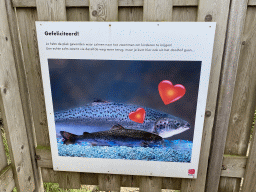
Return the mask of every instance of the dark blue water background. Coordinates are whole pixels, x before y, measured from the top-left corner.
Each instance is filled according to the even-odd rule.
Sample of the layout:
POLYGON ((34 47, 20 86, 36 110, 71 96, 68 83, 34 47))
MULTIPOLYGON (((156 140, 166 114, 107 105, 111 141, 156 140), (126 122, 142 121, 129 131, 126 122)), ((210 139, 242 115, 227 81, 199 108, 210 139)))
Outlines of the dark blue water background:
MULTIPOLYGON (((191 129, 170 138, 173 140, 179 139, 192 141, 193 139, 195 117, 197 100, 201 65, 201 61, 129 61, 103 60, 53 59, 49 59, 49 66, 53 103, 54 111, 56 112, 86 105, 96 99, 100 99, 113 102, 128 104, 134 104, 139 106, 152 108, 182 118, 190 123, 191 129), (168 80, 174 84, 182 84, 186 89, 186 93, 180 100, 165 106, 158 93, 158 84, 163 80, 168 80)), ((91 127, 86 126, 66 127, 66 129, 75 134, 82 134, 82 132, 89 132, 102 131, 99 127, 95 128, 91 127)), ((106 129, 103 124, 102 130, 106 129)), ((59 135, 57 130, 57 137, 59 135)))

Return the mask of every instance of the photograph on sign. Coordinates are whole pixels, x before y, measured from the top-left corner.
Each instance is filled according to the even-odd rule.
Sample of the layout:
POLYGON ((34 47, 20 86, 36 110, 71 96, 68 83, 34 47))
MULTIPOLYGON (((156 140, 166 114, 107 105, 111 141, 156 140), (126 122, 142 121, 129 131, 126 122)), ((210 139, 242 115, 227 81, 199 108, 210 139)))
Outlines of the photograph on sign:
POLYGON ((144 23, 138 29, 138 24, 110 23, 101 23, 45 22, 37 22, 37 30, 48 121, 51 144, 52 157, 55 170, 138 175, 170 176, 190 178, 196 178, 199 157, 208 84, 215 25, 195 24, 206 30, 199 34, 195 31, 183 31, 187 24, 161 23, 162 29, 155 28, 156 23, 144 23), (179 25, 178 29, 174 29, 175 25, 179 25), (68 24, 72 29, 71 33, 68 24))

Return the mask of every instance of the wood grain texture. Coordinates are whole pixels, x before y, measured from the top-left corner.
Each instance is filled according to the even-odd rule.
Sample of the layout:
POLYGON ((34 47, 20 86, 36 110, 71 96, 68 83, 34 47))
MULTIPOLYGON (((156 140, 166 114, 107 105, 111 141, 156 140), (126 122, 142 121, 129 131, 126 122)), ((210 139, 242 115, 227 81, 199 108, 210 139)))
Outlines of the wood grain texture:
POLYGON ((142 176, 141 178, 140 176, 139 189, 140 187, 140 192, 161 192, 162 186, 162 178, 158 177, 142 176))
POLYGON ((172 16, 173 4, 172 0, 144 0, 143 11, 143 21, 172 21, 172 16))
MULTIPOLYGON (((252 116, 254 114, 249 112, 253 109, 254 111, 255 103, 255 99, 256 89, 255 91, 256 84, 255 80, 256 72, 256 26, 256 7, 248 7, 247 14, 246 23, 244 33, 242 39, 244 43, 242 47, 241 54, 239 62, 239 68, 241 63, 241 68, 238 69, 241 71, 237 79, 239 78, 239 81, 244 80, 244 87, 239 86, 242 92, 243 97, 240 97, 244 104, 243 109, 241 104, 241 109, 245 114, 241 114, 241 118, 246 115, 252 116)), ((255 135, 256 131, 255 126, 254 128, 253 139, 251 143, 248 162, 246 169, 242 192, 253 192, 256 187, 255 183, 256 177, 255 161, 256 157, 256 139, 255 135)), ((249 126, 248 129, 251 128, 250 122, 244 124, 249 126)))
POLYGON ((16 9, 12 7, 11 1, 7 0, 5 0, 6 4, 7 15, 10 27, 10 32, 12 39, 12 45, 14 53, 14 57, 16 65, 16 67, 21 98, 24 114, 25 123, 27 131, 29 147, 31 156, 31 160, 33 168, 34 173, 35 185, 36 190, 41 191, 43 191, 43 183, 41 175, 41 171, 38 167, 36 163, 36 161, 34 157, 35 152, 36 140, 34 123, 32 113, 31 107, 30 96, 28 89, 28 86, 25 73, 24 62, 22 54, 22 48, 20 45, 20 37, 18 29, 16 9))
POLYGON ((206 110, 212 113, 210 117, 205 117, 204 124, 201 147, 199 163, 198 172, 198 176, 196 180, 188 179, 182 179, 181 191, 188 192, 193 191, 200 192, 204 192, 205 188, 205 184, 208 164, 208 160, 211 142, 213 124, 214 120, 218 89, 222 60, 224 48, 226 30, 227 28, 228 15, 229 11, 230 0, 205 0, 203 1, 199 1, 197 20, 199 22, 204 22, 206 15, 211 14, 213 22, 217 22, 214 45, 211 70, 207 97, 206 110))
MULTIPOLYGON (((56 183, 57 180, 51 175, 53 172, 52 168, 53 168, 51 153, 49 149, 36 149, 36 155, 40 156, 40 160, 37 160, 38 166, 42 167, 42 171, 44 182, 51 182, 56 183)), ((121 174, 120 186, 125 187, 139 187, 140 185, 140 181, 142 176, 122 175, 121 174)), ((181 179, 179 178, 162 178, 162 183, 161 185, 163 189, 168 189, 179 190, 181 186, 181 179)), ((81 184, 86 185, 97 185, 99 184, 98 177, 100 174, 92 173, 80 173, 81 184)), ((103 179, 109 174, 103 174, 104 178, 102 179, 106 181, 106 179, 103 179)), ((154 177, 150 177, 152 181, 154 177)))
POLYGON ((21 191, 33 191, 35 187, 33 170, 32 166, 27 134, 20 94, 16 69, 15 66, 15 62, 11 40, 5 2, 4 0, 0 0, 0 43, 0 48, 1 52, 0 59, 0 101, 0 105, 8 143, 11 158, 14 177, 17 189, 21 191))
MULTIPOLYGON (((143 0, 118 0, 118 6, 123 7, 144 6, 143 5, 143 0)), ((36 0, 12 0, 14 8, 15 7, 36 7, 36 0)), ((66 7, 88 7, 89 5, 89 0, 66 0, 66 7)), ((198 0, 173 0, 173 6, 198 6, 198 0)), ((250 1, 252 5, 256 5, 255 0, 249 0, 249 3, 250 1)))
POLYGON ((220 180, 218 192, 225 192, 230 191, 235 192, 240 190, 240 182, 237 182, 239 179, 239 181, 242 179, 240 178, 232 178, 222 177, 222 179, 220 180))
MULTIPOLYGON (((218 102, 216 113, 216 118, 214 128, 212 143, 211 154, 209 160, 207 177, 206 184, 206 191, 213 192, 217 191, 218 189, 220 179, 222 163, 226 140, 226 138, 229 126, 231 111, 232 104, 237 105, 237 101, 233 101, 233 97, 234 93, 236 78, 240 51, 241 47, 241 36, 243 31, 246 13, 247 7, 247 0, 233 0, 231 3, 229 18, 226 41, 225 52, 223 59, 221 81, 219 89, 219 93, 218 102)), ((235 144, 233 137, 231 146, 235 144)), ((232 132, 237 130, 233 129, 232 132)))
POLYGON ((256 0, 249 0, 248 3, 249 6, 256 6, 256 0))
POLYGON ((187 22, 195 22, 197 18, 197 7, 174 7, 173 10, 173 18, 172 18, 174 22, 182 22, 180 21, 187 22))
POLYGON ((99 174, 98 177, 99 186, 100 190, 105 191, 112 191, 119 192, 121 188, 121 175, 104 174, 99 174))
POLYGON ((181 185, 182 179, 180 178, 168 178, 164 177, 166 178, 162 178, 162 189, 166 189, 179 190, 181 189, 181 185))
MULTIPOLYGON (((143 21, 172 21, 172 16, 173 4, 172 0, 151 0, 153 1, 148 0, 144 0, 143 9, 143 21)), ((162 178, 158 177, 152 177, 146 176, 148 177, 142 177, 140 178, 139 187, 141 192, 153 192, 161 191, 162 185, 162 178)))
POLYGON ((53 169, 45 168, 42 169, 42 174, 43 180, 44 182, 59 183, 59 187, 63 189, 80 189, 81 187, 80 177, 80 173, 78 173, 72 172, 72 174, 69 172, 57 171, 53 171, 53 169))
POLYGON ((2 126, 0 124, 0 171, 8 165, 7 162, 6 153, 5 155, 5 150, 2 138, 1 130, 2 126))
POLYGON ((87 8, 67 8, 66 13, 67 11, 67 21, 89 21, 89 9, 87 8))
POLYGON ((224 155, 223 161, 222 163, 221 176, 226 177, 242 178, 244 175, 245 169, 247 162, 248 157, 244 156, 236 156, 224 155))
POLYGON ((119 13, 118 20, 121 21, 143 21, 143 8, 141 7, 128 7, 130 8, 124 7, 120 8, 119 6, 119 8, 118 15, 119 13))
POLYGON ((66 7, 88 7, 89 5, 89 0, 66 0, 66 7))
POLYGON ((67 20, 66 15, 66 11, 65 0, 36 0, 36 5, 37 9, 38 19, 41 21, 65 21, 67 20))
POLYGON ((256 153, 256 132, 254 127, 254 134, 250 148, 250 151, 248 161, 246 168, 244 180, 242 188, 242 192, 254 192, 256 188, 256 153))
POLYGON ((99 181, 98 183, 98 174, 94 173, 80 173, 80 178, 82 186, 83 185, 98 185, 99 181))
POLYGON ((3 192, 12 192, 15 186, 15 184, 13 176, 12 166, 10 165, 8 166, 7 166, 2 170, 0 172, 0 191, 3 192))
MULTIPOLYGON (((89 0, 89 20, 92 21, 117 21, 118 19, 118 0, 89 0)), ((120 175, 102 174, 98 174, 98 181, 100 190, 116 191, 120 191, 121 183, 121 177, 120 175)))
MULTIPOLYGON (((67 19, 65 0, 37 0, 36 2, 37 8, 37 10, 38 20, 43 21, 66 21, 67 19)), ((81 188, 80 177, 80 173, 70 172, 59 172, 57 178, 57 183, 59 183, 60 188, 69 189, 76 189, 81 188)), ((41 106, 44 107, 46 106, 41 106)))
MULTIPOLYGON (((231 112, 228 131, 227 136, 225 149, 224 154, 241 155, 246 155, 248 145, 249 137, 251 126, 253 120, 255 105, 255 88, 256 84, 255 79, 255 57, 253 56, 255 53, 255 42, 254 37, 247 37, 247 35, 253 35, 255 31, 255 26, 251 24, 255 22, 255 7, 248 7, 245 23, 245 28, 241 36, 242 46, 240 54, 239 62, 238 66, 236 82, 233 99, 233 103, 236 103, 231 107, 231 112)), ((239 191, 241 180, 240 178, 221 178, 220 183, 219 190, 224 191, 239 191)))
POLYGON ((90 21, 118 21, 118 0, 90 0, 89 3, 89 15, 90 21))
POLYGON ((32 116, 35 129, 36 139, 38 145, 45 146, 50 146, 49 134, 46 113, 44 96, 43 89, 40 63, 39 59, 38 44, 36 34, 35 21, 38 20, 37 15, 36 9, 19 8, 21 9, 17 9, 18 27, 19 25, 20 39, 23 53, 24 65, 25 73, 27 82, 28 90, 30 97, 32 116))

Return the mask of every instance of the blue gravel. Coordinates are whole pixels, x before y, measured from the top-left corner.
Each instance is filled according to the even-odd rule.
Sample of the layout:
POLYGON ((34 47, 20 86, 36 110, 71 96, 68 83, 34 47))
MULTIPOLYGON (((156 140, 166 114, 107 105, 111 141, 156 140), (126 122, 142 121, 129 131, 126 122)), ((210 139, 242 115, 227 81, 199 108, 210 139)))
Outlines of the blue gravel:
POLYGON ((115 159, 138 160, 156 161, 173 162, 184 162, 189 163, 191 160, 192 147, 193 143, 191 141, 179 140, 173 140, 171 141, 165 140, 163 146, 149 147, 138 147, 116 146, 92 146, 88 143, 76 144, 67 145, 63 144, 62 140, 58 138, 58 152, 59 156, 81 157, 92 158, 100 158, 115 159))

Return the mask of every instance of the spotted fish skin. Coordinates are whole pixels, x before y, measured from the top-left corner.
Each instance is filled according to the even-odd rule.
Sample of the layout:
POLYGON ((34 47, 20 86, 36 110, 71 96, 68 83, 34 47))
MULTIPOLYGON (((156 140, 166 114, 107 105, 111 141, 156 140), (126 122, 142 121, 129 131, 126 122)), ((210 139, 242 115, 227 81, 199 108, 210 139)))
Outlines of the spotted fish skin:
POLYGON ((71 144, 83 142, 87 142, 97 146, 101 145, 102 146, 110 146, 114 145, 125 146, 134 146, 135 143, 140 146, 147 147, 152 145, 161 144, 164 140, 159 136, 155 134, 144 131, 131 129, 127 129, 118 124, 113 126, 110 130, 97 132, 90 133, 84 132, 83 135, 76 135, 68 132, 62 131, 60 133, 63 138, 64 145, 65 144, 71 144))
POLYGON ((182 119, 163 112, 159 111, 149 108, 143 107, 145 109, 146 113, 145 119, 143 123, 137 123, 129 119, 129 113, 137 110, 140 106, 130 104, 126 104, 111 102, 94 102, 85 106, 71 109, 65 111, 55 112, 55 123, 67 124, 73 126, 81 124, 91 126, 99 127, 103 125, 110 127, 116 124, 120 124, 128 129, 140 130, 156 134, 164 138, 170 137, 174 135, 178 134, 189 129, 190 127, 189 123, 182 119))

